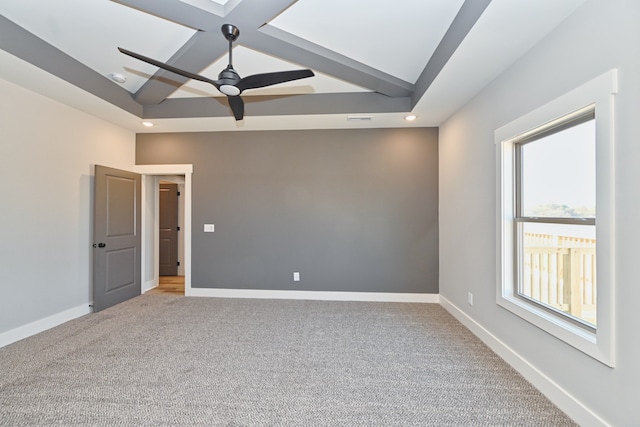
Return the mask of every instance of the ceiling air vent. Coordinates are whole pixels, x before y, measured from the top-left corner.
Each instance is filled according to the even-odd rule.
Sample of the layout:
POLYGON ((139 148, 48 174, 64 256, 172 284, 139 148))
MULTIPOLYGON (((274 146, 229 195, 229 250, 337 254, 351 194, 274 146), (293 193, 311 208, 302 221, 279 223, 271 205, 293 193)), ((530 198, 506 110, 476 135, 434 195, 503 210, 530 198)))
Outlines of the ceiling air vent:
POLYGON ((372 120, 372 116, 348 116, 347 119, 347 121, 370 121, 372 120))

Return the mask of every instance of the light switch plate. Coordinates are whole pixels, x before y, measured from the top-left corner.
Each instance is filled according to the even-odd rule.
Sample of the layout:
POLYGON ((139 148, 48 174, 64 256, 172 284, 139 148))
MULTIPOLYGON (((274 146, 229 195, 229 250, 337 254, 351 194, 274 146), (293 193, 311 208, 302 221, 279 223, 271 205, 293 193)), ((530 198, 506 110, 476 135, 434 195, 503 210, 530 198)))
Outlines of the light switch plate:
POLYGON ((213 224, 204 224, 204 232, 214 232, 215 230, 215 225, 213 224))

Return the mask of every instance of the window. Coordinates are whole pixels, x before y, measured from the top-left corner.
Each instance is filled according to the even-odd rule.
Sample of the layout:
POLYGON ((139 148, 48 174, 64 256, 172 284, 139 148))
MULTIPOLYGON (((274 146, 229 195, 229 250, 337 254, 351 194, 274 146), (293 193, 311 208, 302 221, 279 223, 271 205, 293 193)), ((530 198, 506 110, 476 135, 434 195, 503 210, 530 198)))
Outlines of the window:
POLYGON ((609 366, 614 366, 614 244, 614 167, 613 96, 617 91, 617 72, 612 70, 524 116, 496 130, 498 176, 497 237, 498 241, 496 302, 506 309, 609 366))
POLYGON ((516 295, 588 328, 595 328, 597 323, 596 238, 595 118, 594 108, 590 107, 562 118, 551 126, 545 126, 535 129, 524 137, 515 139, 515 210, 514 227, 516 261, 514 285, 516 295))

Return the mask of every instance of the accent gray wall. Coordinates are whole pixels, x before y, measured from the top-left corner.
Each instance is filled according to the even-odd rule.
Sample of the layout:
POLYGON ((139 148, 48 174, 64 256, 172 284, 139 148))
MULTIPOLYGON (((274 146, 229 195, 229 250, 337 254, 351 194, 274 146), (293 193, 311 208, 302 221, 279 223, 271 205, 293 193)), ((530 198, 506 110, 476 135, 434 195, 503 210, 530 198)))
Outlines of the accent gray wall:
POLYGON ((438 293, 438 130, 434 128, 403 129, 320 130, 154 134, 137 134, 136 164, 193 164, 192 247, 192 287, 208 288, 415 293, 438 293), (204 223, 215 223, 215 233, 203 233, 204 223), (293 271, 300 271, 301 282, 293 282, 293 271))

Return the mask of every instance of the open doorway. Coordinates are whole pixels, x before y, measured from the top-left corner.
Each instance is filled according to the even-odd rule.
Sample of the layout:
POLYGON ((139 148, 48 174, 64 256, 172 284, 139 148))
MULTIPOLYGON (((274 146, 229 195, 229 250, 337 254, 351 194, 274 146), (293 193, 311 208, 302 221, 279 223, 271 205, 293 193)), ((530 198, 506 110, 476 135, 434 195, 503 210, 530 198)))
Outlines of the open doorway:
POLYGON ((177 176, 158 176, 158 190, 157 194, 158 206, 158 286, 148 293, 156 293, 185 295, 184 287, 185 283, 184 278, 184 185, 185 177, 177 176))
POLYGON ((142 231, 142 257, 143 261, 142 272, 142 293, 153 292, 159 292, 161 283, 174 287, 179 280, 180 292, 184 295, 190 295, 191 287, 191 181, 193 170, 192 165, 137 165, 135 171, 143 175, 142 196, 143 200, 142 231), (160 276, 160 187, 161 183, 172 183, 178 185, 179 196, 178 225, 181 229, 178 233, 178 260, 179 264, 176 276, 160 276))

